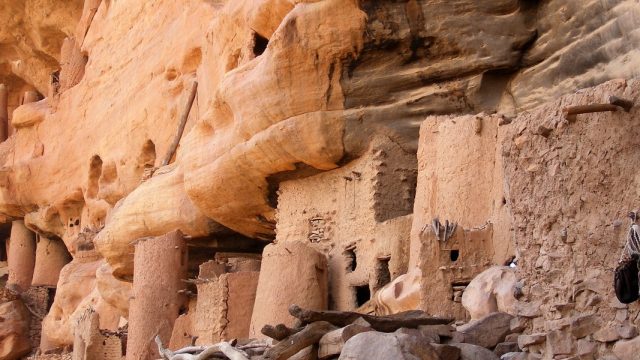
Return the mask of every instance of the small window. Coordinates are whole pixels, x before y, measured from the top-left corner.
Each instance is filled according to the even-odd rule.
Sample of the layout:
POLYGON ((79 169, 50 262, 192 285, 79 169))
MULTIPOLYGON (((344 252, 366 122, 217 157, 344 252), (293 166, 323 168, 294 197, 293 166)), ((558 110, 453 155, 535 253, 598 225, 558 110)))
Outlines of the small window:
POLYGON ((453 249, 455 250, 450 250, 450 259, 452 262, 456 262, 458 260, 459 256, 459 250, 457 250, 453 249))
POLYGON ((356 302, 357 307, 363 306, 366 303, 370 300, 371 296, 371 292, 368 285, 364 285, 360 286, 358 286, 354 287, 355 290, 356 302))
POLYGON ((378 258, 377 260, 375 272, 376 280, 375 285, 376 285, 374 290, 376 291, 381 288, 387 284, 391 281, 391 276, 389 268, 390 257, 384 258, 378 258))
POLYGON ((357 260, 356 255, 355 248, 351 248, 353 249, 346 249, 343 254, 347 262, 347 272, 352 272, 356 270, 357 266, 357 260))

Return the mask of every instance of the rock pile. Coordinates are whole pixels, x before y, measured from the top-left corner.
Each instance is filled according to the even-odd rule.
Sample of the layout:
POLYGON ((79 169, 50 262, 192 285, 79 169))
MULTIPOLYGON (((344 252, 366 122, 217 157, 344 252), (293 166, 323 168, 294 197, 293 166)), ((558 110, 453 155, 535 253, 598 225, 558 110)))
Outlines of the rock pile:
POLYGON ((499 312, 492 313, 470 323, 458 326, 452 325, 453 319, 433 317, 421 311, 408 311, 392 315, 376 316, 352 312, 307 310, 292 304, 288 312, 297 319, 297 324, 291 328, 283 324, 263 326, 261 333, 269 338, 239 341, 223 342, 210 346, 191 346, 175 351, 166 350, 158 337, 159 353, 167 360, 200 360, 214 358, 237 360, 252 359, 264 359, 275 360, 294 359, 298 360, 313 359, 327 360, 332 359, 350 360, 383 359, 459 360, 521 360, 532 359, 531 355, 520 351, 522 342, 536 341, 518 333, 523 329, 512 315, 499 312))

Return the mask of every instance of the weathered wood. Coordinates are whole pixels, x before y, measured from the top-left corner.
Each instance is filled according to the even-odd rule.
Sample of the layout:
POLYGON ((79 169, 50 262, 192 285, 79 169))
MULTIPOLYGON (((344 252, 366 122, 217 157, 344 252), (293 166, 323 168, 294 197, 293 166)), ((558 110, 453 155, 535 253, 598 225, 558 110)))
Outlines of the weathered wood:
POLYGON ((241 352, 233 347, 230 343, 226 342, 223 342, 219 344, 219 348, 222 353, 231 360, 248 360, 248 358, 241 352))
POLYGON ((347 326, 330 332, 324 335, 319 341, 318 358, 322 360, 327 359, 340 354, 345 343, 352 337, 363 332, 372 331, 371 327, 355 324, 351 324, 347 326))
POLYGON ((175 136, 173 141, 168 150, 162 163, 162 166, 168 165, 176 150, 183 134, 189 114, 195 98, 197 92, 197 88, 198 84, 195 80, 192 85, 187 103, 185 108, 180 119, 179 125, 175 136))
POLYGON ((634 105, 633 101, 626 99, 620 98, 616 96, 610 96, 609 99, 609 103, 620 107, 626 112, 629 112, 634 105))
POLYGON ((359 318, 362 318, 371 325, 374 330, 385 332, 392 332, 402 327, 409 328, 416 328, 421 325, 430 325, 447 324, 451 323, 454 319, 433 317, 420 310, 413 310, 385 316, 376 316, 352 312, 330 311, 316 311, 303 309, 296 305, 291 305, 289 309, 290 314, 300 320, 304 325, 318 321, 326 321, 338 327, 344 327, 350 324, 359 318))
POLYGON ((614 112, 618 110, 618 106, 610 104, 589 104, 587 105, 581 105, 569 106, 564 108, 563 112, 565 119, 571 121, 575 120, 575 116, 579 114, 601 112, 614 112))
POLYGON ((8 137, 8 128, 9 124, 8 113, 8 87, 4 84, 0 84, 0 141, 5 141, 8 137))
POLYGON ((308 325, 299 332, 278 343, 272 348, 266 351, 264 355, 264 359, 281 360, 288 359, 303 349, 316 343, 327 333, 337 328, 326 321, 318 321, 308 325))
POLYGON ((270 325, 266 325, 261 329, 261 333, 265 335, 278 341, 280 341, 302 330, 302 328, 290 328, 283 324, 279 324, 274 326, 270 325))
MULTIPOLYGON (((192 346, 181 349, 174 352, 164 347, 159 336, 155 336, 155 341, 157 345, 159 353, 162 359, 169 360, 206 360, 215 357, 221 357, 225 356, 231 360, 249 360, 242 351, 243 347, 236 348, 230 342, 222 342, 208 346, 192 346)), ((248 344, 243 348, 247 349, 251 349, 255 348, 259 345, 257 344, 248 344)), ((260 344, 260 346, 264 347, 268 346, 265 344, 260 344)))

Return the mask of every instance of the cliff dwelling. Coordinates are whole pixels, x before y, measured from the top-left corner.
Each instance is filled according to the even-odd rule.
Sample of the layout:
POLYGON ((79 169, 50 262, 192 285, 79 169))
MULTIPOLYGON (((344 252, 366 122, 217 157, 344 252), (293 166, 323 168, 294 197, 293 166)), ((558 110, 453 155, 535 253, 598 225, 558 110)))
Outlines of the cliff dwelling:
POLYGON ((420 359, 425 360, 640 360, 640 50, 640 2, 633 0, 442 0, 0 0, 0 359, 119 360, 293 359, 298 360, 420 359))

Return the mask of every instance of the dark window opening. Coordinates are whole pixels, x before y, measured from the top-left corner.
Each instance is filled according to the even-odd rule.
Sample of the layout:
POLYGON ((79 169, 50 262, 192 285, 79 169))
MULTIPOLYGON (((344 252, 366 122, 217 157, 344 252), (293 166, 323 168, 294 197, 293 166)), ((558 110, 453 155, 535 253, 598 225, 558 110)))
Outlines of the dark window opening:
POLYGON ((0 261, 7 261, 8 257, 7 256, 7 251, 6 253, 7 245, 6 247, 7 240, 4 240, 6 241, 0 243, 0 261))
POLYGON ((47 300, 47 312, 50 310, 53 304, 56 293, 56 288, 47 288, 48 297, 47 300))
POLYGON ((459 257, 459 250, 451 250, 450 253, 450 260, 453 262, 457 261, 459 257))
POLYGON ((376 276, 376 284, 375 289, 376 291, 381 288, 387 284, 391 281, 391 276, 390 272, 389 267, 390 258, 382 258, 377 261, 375 272, 376 276))
POLYGON ((256 33, 254 33, 254 43, 253 52, 256 57, 262 55, 266 49, 268 45, 269 40, 256 33))
POLYGON ((510 259, 505 262, 504 266, 508 266, 513 268, 517 266, 516 256, 512 256, 510 259))
POLYGON ((347 261, 347 270, 348 272, 352 272, 356 270, 357 266, 357 260, 356 256, 355 249, 346 249, 344 253, 343 253, 347 261))
POLYGON ((358 307, 362 306, 370 300, 371 296, 371 292, 368 285, 364 285, 360 286, 358 286, 354 287, 355 290, 357 308, 358 307))

